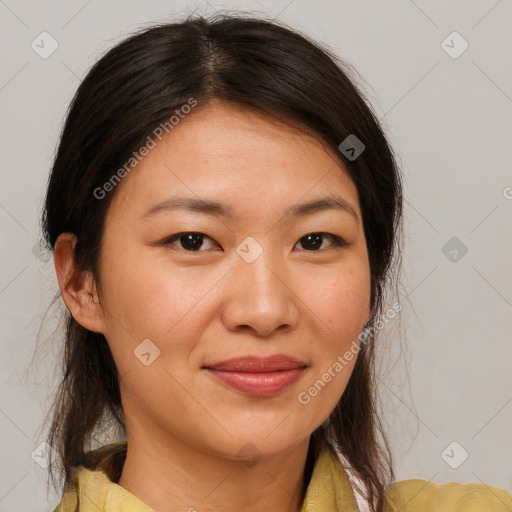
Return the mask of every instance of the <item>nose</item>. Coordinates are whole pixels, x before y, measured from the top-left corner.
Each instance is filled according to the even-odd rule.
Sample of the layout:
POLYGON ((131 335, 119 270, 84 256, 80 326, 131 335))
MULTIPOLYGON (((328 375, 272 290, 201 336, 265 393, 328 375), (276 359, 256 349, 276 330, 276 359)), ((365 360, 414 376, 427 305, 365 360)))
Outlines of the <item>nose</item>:
POLYGON ((223 322, 227 329, 234 331, 249 331, 253 334, 260 337, 268 337, 276 330, 286 331, 296 329, 299 318, 299 299, 293 290, 293 285, 290 281, 290 277, 283 266, 269 261, 264 252, 253 263, 248 263, 241 258, 237 259, 231 271, 227 277, 222 315, 223 322))

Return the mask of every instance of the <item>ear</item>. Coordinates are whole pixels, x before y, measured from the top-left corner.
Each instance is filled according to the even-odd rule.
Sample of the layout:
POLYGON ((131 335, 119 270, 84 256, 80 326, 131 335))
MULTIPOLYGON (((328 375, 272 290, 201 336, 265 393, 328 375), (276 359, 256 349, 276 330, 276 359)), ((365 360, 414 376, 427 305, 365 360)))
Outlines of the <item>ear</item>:
POLYGON ((103 312, 99 302, 96 284, 90 271, 77 271, 75 264, 75 255, 74 251, 77 240, 75 235, 71 233, 62 233, 57 239, 54 249, 54 264, 59 285, 63 299, 68 309, 76 321, 85 328, 91 331, 103 333, 104 329, 103 312))

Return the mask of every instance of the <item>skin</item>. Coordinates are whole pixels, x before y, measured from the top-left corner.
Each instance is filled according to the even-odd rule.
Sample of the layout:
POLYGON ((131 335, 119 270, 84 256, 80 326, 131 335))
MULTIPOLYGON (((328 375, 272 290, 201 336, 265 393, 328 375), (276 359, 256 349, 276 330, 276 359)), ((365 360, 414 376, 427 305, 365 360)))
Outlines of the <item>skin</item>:
POLYGON ((187 115, 119 184, 107 215, 100 259, 99 285, 89 272, 74 273, 72 233, 61 234, 55 248, 55 266, 64 301, 75 319, 87 329, 105 334, 121 376, 121 390, 128 440, 127 458, 119 484, 159 512, 192 510, 234 512, 300 511, 305 490, 302 483, 310 434, 324 422, 343 393, 355 363, 355 357, 307 404, 300 403, 297 396, 313 385, 356 340, 369 316, 370 271, 357 191, 349 175, 324 144, 307 133, 261 114, 215 100, 187 115), (285 353, 308 364, 299 380, 273 398, 253 398, 224 384, 201 368, 206 364, 246 355, 264 356, 285 353), (226 218, 182 210, 165 211, 145 217, 144 212, 174 195, 212 199, 232 208, 237 216, 226 218), (332 194, 343 198, 353 207, 358 219, 343 210, 329 209, 296 218, 286 214, 295 205, 332 194), (206 234, 198 251, 185 250, 178 239, 166 246, 162 241, 182 231, 206 234), (145 338, 159 348, 161 354, 146 367, 133 353, 145 338), (264 252, 249 264, 235 250, 250 235, 264 252), (327 234, 316 251, 303 237, 316 232, 338 235, 350 245, 339 248, 327 234), (258 457, 252 464, 240 460, 240 451, 244 447, 258 457))

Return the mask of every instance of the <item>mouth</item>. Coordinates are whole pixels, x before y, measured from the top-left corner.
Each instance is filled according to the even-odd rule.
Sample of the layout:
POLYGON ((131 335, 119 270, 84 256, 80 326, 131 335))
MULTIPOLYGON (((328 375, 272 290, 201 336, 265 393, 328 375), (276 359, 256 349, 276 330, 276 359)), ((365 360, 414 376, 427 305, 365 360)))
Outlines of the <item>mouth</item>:
POLYGON ((308 365, 294 358, 282 354, 264 358, 253 356, 232 359, 203 366, 211 375, 230 387, 249 396, 258 397, 271 397, 276 396, 297 381, 302 375, 308 365))

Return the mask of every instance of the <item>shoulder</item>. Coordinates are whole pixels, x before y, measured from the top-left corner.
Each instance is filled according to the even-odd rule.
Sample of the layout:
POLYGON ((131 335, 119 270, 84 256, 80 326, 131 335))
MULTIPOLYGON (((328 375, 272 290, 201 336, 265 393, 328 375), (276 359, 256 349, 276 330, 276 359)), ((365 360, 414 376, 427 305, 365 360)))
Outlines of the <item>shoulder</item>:
POLYGON ((143 502, 136 496, 117 484, 111 481, 107 475, 101 470, 91 470, 80 465, 75 471, 73 484, 64 494, 61 501, 53 512, 156 512, 143 502))
POLYGON ((125 440, 101 447, 87 453, 85 457, 84 464, 73 468, 72 479, 61 500, 54 512, 126 512, 130 511, 143 512, 155 512, 127 490, 117 484, 124 462, 126 455, 127 444, 125 440))
POLYGON ((504 489, 482 483, 474 483, 462 484, 456 483, 436 484, 430 481, 416 479, 394 482, 388 486, 385 493, 386 501, 385 512, 490 512, 512 512, 512 495, 504 489))

